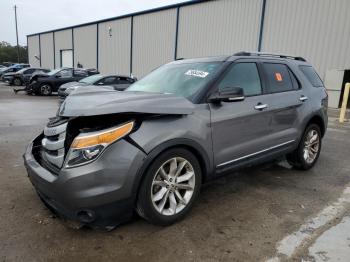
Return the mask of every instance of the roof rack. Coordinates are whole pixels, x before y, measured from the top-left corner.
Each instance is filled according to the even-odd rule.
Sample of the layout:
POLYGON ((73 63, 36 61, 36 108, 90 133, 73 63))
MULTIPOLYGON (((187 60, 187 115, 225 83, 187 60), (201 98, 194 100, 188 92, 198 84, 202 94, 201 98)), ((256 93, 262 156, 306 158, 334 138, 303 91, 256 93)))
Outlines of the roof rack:
POLYGON ((288 55, 280 54, 271 53, 259 52, 251 52, 243 51, 241 52, 235 53, 234 56, 259 56, 274 57, 290 59, 299 60, 297 61, 302 61, 307 62, 305 61, 307 60, 302 57, 297 57, 288 55))

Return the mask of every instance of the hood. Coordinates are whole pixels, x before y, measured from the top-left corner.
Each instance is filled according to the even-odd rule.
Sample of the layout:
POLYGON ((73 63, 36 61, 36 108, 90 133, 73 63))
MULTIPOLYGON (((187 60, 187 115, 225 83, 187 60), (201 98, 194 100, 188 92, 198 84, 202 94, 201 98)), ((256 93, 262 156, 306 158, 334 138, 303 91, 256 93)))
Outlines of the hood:
POLYGON ((101 91, 105 91, 116 90, 111 86, 99 86, 89 85, 91 86, 84 84, 86 85, 75 85, 76 89, 66 89, 65 92, 68 95, 72 93, 76 94, 85 93, 97 93, 97 94, 101 92, 101 91))
POLYGON ((13 76, 17 74, 17 72, 8 72, 10 73, 5 73, 4 76, 13 76))
POLYGON ((60 89, 63 90, 68 89, 66 88, 77 86, 82 86, 87 84, 76 82, 69 82, 67 83, 66 83, 60 86, 60 89))
POLYGON ((73 93, 68 96, 62 104, 59 110, 59 116, 69 117, 78 116, 88 116, 121 113, 139 113, 162 114, 181 115, 193 113, 195 106, 190 101, 183 97, 179 97, 171 94, 149 93, 141 92, 126 92, 110 90, 110 91, 105 88, 89 86, 91 87, 79 88, 73 93))

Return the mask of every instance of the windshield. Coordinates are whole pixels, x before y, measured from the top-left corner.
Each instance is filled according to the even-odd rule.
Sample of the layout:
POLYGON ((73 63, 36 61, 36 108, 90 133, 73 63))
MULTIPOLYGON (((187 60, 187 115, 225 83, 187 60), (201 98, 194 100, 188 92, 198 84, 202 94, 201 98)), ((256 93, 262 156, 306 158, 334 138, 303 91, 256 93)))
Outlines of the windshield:
POLYGON ((101 79, 104 76, 100 75, 93 75, 88 77, 87 77, 80 80, 79 83, 89 84, 89 85, 93 84, 97 81, 101 79))
POLYGON ((53 70, 46 74, 49 75, 51 76, 54 75, 58 72, 62 70, 63 69, 57 69, 53 70))
POLYGON ((169 93, 188 98, 204 87, 204 86, 211 79, 218 69, 221 63, 215 62, 201 62, 199 63, 191 63, 169 64, 160 67, 149 74, 142 79, 136 82, 127 89, 127 91, 137 91, 161 93, 169 93))

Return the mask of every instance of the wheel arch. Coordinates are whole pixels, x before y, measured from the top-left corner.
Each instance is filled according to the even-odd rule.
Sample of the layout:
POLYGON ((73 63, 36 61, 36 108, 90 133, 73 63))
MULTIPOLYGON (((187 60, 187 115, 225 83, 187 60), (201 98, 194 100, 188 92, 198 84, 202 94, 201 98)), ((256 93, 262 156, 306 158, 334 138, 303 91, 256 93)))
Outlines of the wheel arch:
POLYGON ((320 115, 316 114, 312 116, 307 122, 304 129, 305 130, 309 125, 314 124, 318 125, 320 128, 321 133, 322 137, 324 136, 326 131, 326 127, 325 123, 323 119, 320 115))
POLYGON ((202 175, 202 183, 206 181, 213 170, 213 167, 210 161, 209 157, 203 148, 196 142, 192 140, 188 139, 184 139, 173 139, 165 142, 157 146, 153 149, 150 152, 147 156, 142 166, 139 168, 137 178, 134 183, 132 191, 136 201, 140 186, 144 178, 145 174, 150 166, 159 155, 165 151, 175 148, 184 148, 188 150, 195 155, 200 164, 202 175))

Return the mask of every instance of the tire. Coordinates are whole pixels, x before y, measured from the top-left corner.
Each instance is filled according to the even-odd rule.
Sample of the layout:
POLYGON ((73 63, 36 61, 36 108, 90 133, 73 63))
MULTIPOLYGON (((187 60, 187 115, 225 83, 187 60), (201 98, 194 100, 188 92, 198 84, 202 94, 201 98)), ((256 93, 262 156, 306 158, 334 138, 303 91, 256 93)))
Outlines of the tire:
POLYGON ((21 86, 22 84, 22 80, 19 78, 14 78, 13 83, 15 86, 21 86))
POLYGON ((305 130, 301 140, 296 150, 290 154, 286 156, 288 163, 297 169, 303 170, 307 170, 313 167, 317 161, 319 157, 321 151, 322 141, 322 137, 319 125, 314 124, 310 124, 305 130), (309 140, 314 138, 317 140, 309 140), (317 135, 317 138, 314 136, 317 135))
POLYGON ((40 92, 39 94, 44 96, 48 96, 52 94, 52 88, 50 84, 45 83, 41 85, 40 88, 39 92, 40 92))
POLYGON ((138 195, 136 209, 138 214, 152 224, 164 226, 173 224, 183 218, 189 212, 192 207, 194 202, 198 195, 200 190, 202 174, 198 159, 189 151, 182 148, 172 148, 160 154, 149 167, 141 184, 138 195), (170 171, 170 166, 173 166, 172 170, 180 170, 179 174, 170 171), (165 173, 161 173, 162 166, 165 173))

